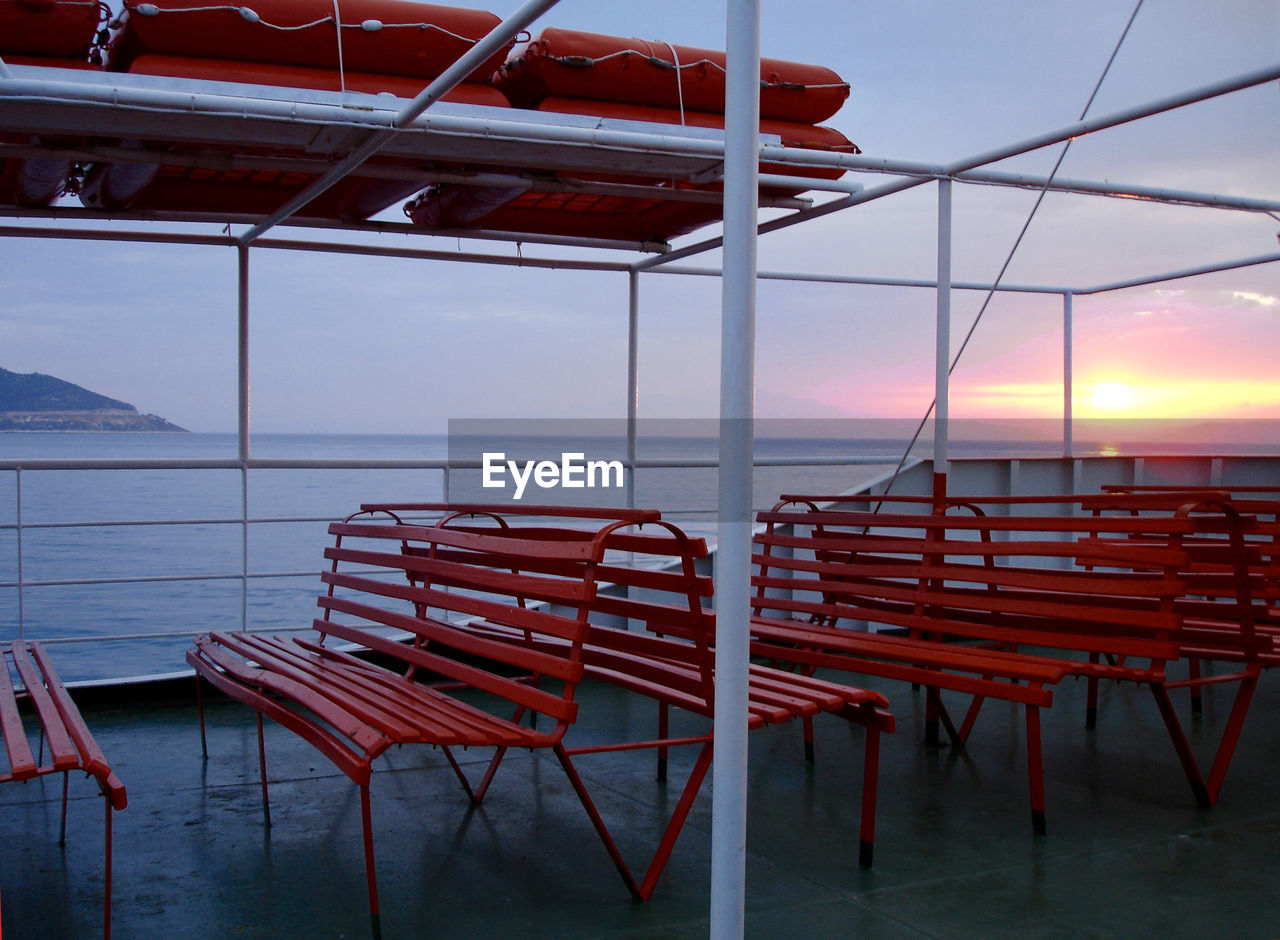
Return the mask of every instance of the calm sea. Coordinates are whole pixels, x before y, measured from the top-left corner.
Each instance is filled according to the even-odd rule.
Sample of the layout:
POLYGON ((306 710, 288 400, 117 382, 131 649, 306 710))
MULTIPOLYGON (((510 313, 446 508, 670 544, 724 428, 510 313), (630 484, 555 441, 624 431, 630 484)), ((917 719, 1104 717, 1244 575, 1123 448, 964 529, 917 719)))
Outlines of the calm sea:
MULTIPOLYGON (((51 642, 61 674, 69 681, 106 680, 186 671, 183 655, 192 635, 212 629, 278 630, 310 624, 327 521, 347 515, 365 501, 440 501, 444 490, 442 471, 429 469, 349 470, 258 469, 81 471, 0 470, 0 641, 22 636, 51 642), (120 638, 88 644, 62 644, 67 638, 105 636, 120 638), (242 503, 247 504, 248 526, 240 524, 242 503), (175 519, 184 525, 157 525, 175 519)), ((234 459, 237 450, 233 434, 148 434, 0 433, 0 461, 28 458, 150 459, 234 459)), ((852 467, 762 467, 755 475, 756 503, 767 507, 780 491, 839 492, 892 469, 901 455, 903 441, 770 438, 757 441, 757 457, 883 455, 885 463, 852 467)), ((255 435, 252 450, 256 458, 422 460, 448 457, 446 436, 255 435)), ((716 474, 715 469, 648 469, 638 472, 636 504, 656 508, 694 533, 715 536, 716 474)), ((716 443, 703 438, 641 441, 640 458, 714 458, 716 443)), ((954 444, 952 456, 1058 456, 1061 444, 954 444)), ((485 495, 455 478, 449 489, 454 500, 485 495)))

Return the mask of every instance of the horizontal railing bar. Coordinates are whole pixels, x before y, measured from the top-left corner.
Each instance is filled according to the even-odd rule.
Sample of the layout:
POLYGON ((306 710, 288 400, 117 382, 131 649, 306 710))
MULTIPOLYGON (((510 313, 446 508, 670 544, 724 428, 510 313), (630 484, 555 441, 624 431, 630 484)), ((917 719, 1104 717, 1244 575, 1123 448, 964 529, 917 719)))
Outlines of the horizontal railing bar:
MULTIPOLYGON (((79 637, 39 637, 39 643, 52 645, 59 644, 92 643, 120 640, 184 639, 190 640, 196 631, 171 631, 152 633, 122 634, 108 634, 79 637)), ((304 626, 288 627, 273 627, 272 631, 283 633, 312 631, 311 623, 304 626)))
MULTIPOLYGON (((43 529, 72 528, 125 527, 161 526, 211 525, 273 524, 278 523, 325 523, 337 521, 339 517, 333 516, 311 517, 214 518, 206 519, 72 521, 32 523, 22 523, 22 530, 43 529)), ((16 524, 0 524, 0 530, 10 530, 19 528, 16 524)))
MULTIPOLYGON (((791 466, 878 465, 888 463, 895 464, 902 455, 880 455, 849 457, 755 457, 754 466, 759 467, 791 466)), ((634 464, 635 469, 666 469, 715 468, 719 466, 719 460, 715 456, 705 458, 683 458, 637 459, 634 464)), ((626 460, 621 460, 622 464, 627 465, 626 460)))
MULTIPOLYGON (((841 274, 797 273, 761 270, 756 273, 757 280, 774 280, 815 283, 916 288, 936 290, 939 284, 936 279, 841 274)), ((1073 288, 1049 285, 1031 285, 953 280, 950 285, 953 290, 990 291, 994 290, 1005 293, 1061 294, 1079 292, 1073 288)), ((671 265, 653 269, 654 274, 693 276, 717 278, 722 276, 722 270, 718 267, 683 265, 671 265)))
POLYGON ((343 458, 323 459, 251 458, 243 460, 237 457, 191 459, 171 458, 158 458, 141 460, 125 458, 98 459, 90 458, 11 458, 0 460, 0 470, 46 471, 67 470, 222 470, 263 469, 317 469, 324 470, 347 469, 406 469, 445 470, 457 466, 445 458, 399 459, 377 459, 343 458))
POLYGON ((33 587, 52 587, 120 584, 157 583, 202 581, 235 581, 298 577, 315 577, 320 569, 285 572, 258 572, 227 574, 206 574, 139 576, 112 578, 38 580, 25 580, 21 582, 0 582, 0 588, 33 587))
MULTIPOLYGON (((116 470, 307 469, 391 469, 457 470, 483 469, 484 463, 481 459, 379 460, 300 460, 251 458, 245 461, 237 459, 172 460, 162 459, 145 460, 111 459, 0 459, 0 471, 116 470)), ((789 465, 822 465, 896 462, 900 457, 859 456, 802 456, 779 458, 756 457, 756 466, 789 465)), ((635 461, 635 468, 676 468, 688 466, 682 459, 650 458, 635 461)), ((716 466, 718 458, 710 457, 700 461, 696 466, 716 466)), ((624 466, 629 466, 627 459, 621 456, 617 458, 624 466)))

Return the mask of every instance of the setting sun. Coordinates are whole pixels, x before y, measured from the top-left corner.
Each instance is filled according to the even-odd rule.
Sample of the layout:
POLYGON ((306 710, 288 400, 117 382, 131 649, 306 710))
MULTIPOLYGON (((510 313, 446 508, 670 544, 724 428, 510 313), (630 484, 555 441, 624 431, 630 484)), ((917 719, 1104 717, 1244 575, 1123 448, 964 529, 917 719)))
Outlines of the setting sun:
POLYGON ((1089 400, 1093 408, 1102 411, 1118 411, 1132 407, 1135 400, 1134 392, 1130 386, 1121 382, 1109 381, 1096 384, 1092 388, 1089 400))

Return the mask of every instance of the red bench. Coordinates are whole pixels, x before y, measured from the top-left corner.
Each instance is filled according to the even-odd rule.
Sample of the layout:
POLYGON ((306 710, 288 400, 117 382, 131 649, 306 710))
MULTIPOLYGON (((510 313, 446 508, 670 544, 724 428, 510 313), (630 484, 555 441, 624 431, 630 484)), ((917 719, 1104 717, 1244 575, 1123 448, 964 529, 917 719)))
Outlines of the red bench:
MULTIPOLYGON (((1280 487, 1237 486, 1105 485, 1097 494, 995 496, 953 495, 941 500, 948 511, 985 515, 1053 512, 1066 515, 1153 517, 1196 514, 1217 520, 1211 530, 1182 539, 1188 566, 1180 573, 1187 592, 1175 602, 1182 619, 1177 637, 1181 657, 1187 661, 1188 679, 1166 682, 1166 688, 1189 688, 1193 713, 1201 713, 1202 691, 1206 685, 1240 682, 1231 722, 1242 722, 1259 670, 1280 665, 1280 498, 1280 487), (1241 667, 1239 672, 1203 676, 1201 666, 1204 661, 1229 663, 1241 667)), ((935 497, 893 494, 861 497, 783 495, 782 501, 873 510, 885 506, 934 506, 935 497)), ((1087 727, 1095 727, 1097 679, 1090 679, 1087 727)), ((1124 538, 1131 542, 1140 536, 1129 532, 1124 538)))
MULTIPOLYGON (((927 734, 936 741, 940 723, 956 746, 965 745, 985 697, 998 698, 1024 706, 1033 828, 1046 831, 1039 709, 1051 706, 1053 686, 1067 676, 1140 683, 1150 688, 1198 803, 1208 806, 1215 800, 1240 727, 1231 723, 1206 782, 1170 701, 1165 665, 1179 657, 1183 617, 1176 606, 1187 590, 1182 577, 1192 555, 1186 544, 1228 531, 1230 524, 1222 515, 1142 517, 1031 515, 987 516, 971 507, 961 514, 939 514, 927 499, 915 508, 901 501, 897 512, 819 510, 813 503, 781 505, 757 518, 766 528, 756 536, 752 651, 758 655, 811 668, 824 667, 912 682, 926 688, 927 734), (957 725, 943 701, 943 691, 972 696, 965 718, 957 725)), ((1241 686, 1241 721, 1251 687, 1247 680, 1241 686)))
MULTIPOLYGON (((608 546, 618 552, 637 553, 658 564, 601 564, 596 577, 606 585, 591 604, 591 622, 582 652, 587 676, 648 697, 658 703, 656 740, 610 745, 606 749, 657 747, 659 780, 666 779, 666 752, 669 745, 669 709, 676 708, 712 720, 714 711, 714 657, 715 614, 701 602, 713 594, 711 578, 697 574, 698 563, 710 560, 704 539, 691 539, 675 526, 659 522, 657 534, 621 533, 613 535, 608 546)), ((872 865, 880 733, 894 731, 894 717, 886 710, 887 700, 879 693, 752 664, 748 676, 748 728, 755 729, 799 719, 804 723, 806 759, 813 760, 812 718, 822 713, 835 715, 865 727, 859 849, 859 865, 872 865)), ((713 740, 709 732, 680 740, 681 744, 702 745, 694 774, 687 783, 683 799, 692 800, 710 763, 713 740)), ((463 506, 430 503, 363 504, 362 510, 401 513, 463 512, 463 506)), ((618 856, 614 856, 625 881, 638 897, 648 898, 662 869, 657 859, 637 886, 618 856)), ((518 632, 490 620, 474 620, 466 628, 508 642, 529 642, 518 632)), ((554 518, 565 510, 545 506, 502 507, 500 513, 554 518)), ((570 754, 586 753, 588 749, 569 749, 570 754)), ((607 846, 612 843, 606 832, 600 832, 607 846)), ((487 507, 471 507, 483 516, 487 507)))
POLYGON ((105 799, 103 935, 110 937, 112 868, 112 811, 126 808, 127 800, 125 788, 110 767, 41 645, 35 642, 14 642, 0 647, 0 732, 3 736, 8 767, 0 767, 0 782, 29 780, 58 771, 64 774, 60 843, 65 842, 69 773, 79 770, 94 777, 105 799), (34 754, 28 739, 22 713, 27 707, 34 712, 39 732, 40 746, 34 754))
MULTIPOLYGON (((273 718, 316 746, 360 787, 369 900, 374 935, 380 934, 369 799, 372 763, 390 746, 412 742, 440 746, 473 802, 482 800, 509 747, 547 748, 555 755, 629 890, 638 899, 648 898, 670 853, 711 761, 711 733, 674 738, 662 726, 653 739, 574 747, 564 740, 578 716, 577 687, 586 676, 610 677, 667 704, 710 711, 709 675, 688 668, 700 656, 709 663, 706 638, 713 620, 701 603, 711 585, 693 566, 707 548, 648 511, 434 506, 445 515, 429 522, 409 522, 397 512, 374 508, 329 528, 336 542, 329 548, 315 636, 272 637, 222 633, 201 636, 186 657, 202 678, 260 713, 273 718), (687 744, 702 748, 644 876, 633 877, 575 766, 575 757, 605 751, 667 748, 687 744), (606 665, 600 657, 630 619, 669 634, 662 653, 630 651, 606 665), (608 595, 625 569, 613 559, 619 552, 679 563, 674 573, 638 568, 625 586, 644 598, 608 595), (449 749, 459 745, 494 748, 493 757, 479 782, 468 781, 449 749), (374 664, 359 654, 371 650, 385 665, 374 664), (551 524, 526 517, 555 512, 551 524)), ((823 695, 782 692, 806 687, 782 675, 775 702, 759 706, 774 721, 821 709, 864 717, 871 740, 884 724, 881 696, 834 685, 812 684, 823 695)))
MULTIPOLYGON (((1165 507, 1211 500, 1255 521, 1242 534, 1252 553, 1246 558, 1245 589, 1252 600, 1252 629, 1267 640, 1280 641, 1280 486, 1223 486, 1201 487, 1162 485, 1104 485, 1106 495, 1120 499, 1162 500, 1165 507)), ((1234 603, 1241 592, 1241 574, 1232 567, 1234 559, 1216 556, 1208 549, 1194 560, 1186 575, 1190 597, 1186 605, 1189 619, 1201 618, 1204 627, 1212 627, 1215 621, 1232 620, 1245 610, 1234 603)), ((1205 659, 1247 663, 1255 659, 1264 667, 1280 666, 1280 650, 1265 644, 1252 648, 1240 649, 1237 629, 1222 630, 1220 622, 1213 632, 1190 637, 1184 651, 1194 662, 1205 659)))

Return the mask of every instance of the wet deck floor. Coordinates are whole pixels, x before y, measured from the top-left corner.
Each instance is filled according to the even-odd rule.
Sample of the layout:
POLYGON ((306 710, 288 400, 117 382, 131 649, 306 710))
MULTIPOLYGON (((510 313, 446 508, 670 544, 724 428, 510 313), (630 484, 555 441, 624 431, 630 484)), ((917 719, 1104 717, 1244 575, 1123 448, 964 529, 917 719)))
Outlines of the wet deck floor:
MULTIPOLYGON (((990 702, 965 752, 922 745, 923 696, 902 686, 888 687, 899 730, 883 740, 875 867, 856 867, 862 731, 829 716, 817 726, 817 765, 803 762, 799 727, 771 729, 751 737, 746 933, 751 937, 1280 937, 1280 725, 1280 682, 1265 674, 1218 807, 1197 809, 1148 691, 1130 687, 1105 690, 1098 732, 1082 729, 1084 685, 1064 684, 1044 726, 1049 836, 1030 833, 1022 717, 1009 705, 990 702)), ((85 715, 129 790, 130 806, 116 815, 113 935, 119 938, 368 937, 357 790, 307 744, 268 722, 268 758, 274 826, 263 827, 252 713, 227 701, 210 706, 210 760, 202 762, 194 704, 86 705, 85 715)), ((699 937, 707 932, 711 801, 709 779, 652 900, 633 904, 553 758, 520 751, 509 756, 482 808, 471 808, 439 751, 416 747, 380 760, 371 792, 385 937, 699 937)), ((73 779, 68 846, 57 846, 60 777, 0 787, 0 906, 5 940, 95 936, 101 931, 102 803, 91 780, 73 779)), ((579 766, 629 859, 646 857, 683 779, 674 769, 666 789, 653 781, 651 754, 582 756, 579 766)), ((650 723, 651 710, 611 689, 588 685, 576 741, 604 739, 624 723, 650 723)), ((1189 727, 1198 754, 1212 752, 1234 687, 1214 687, 1204 715, 1189 727)))

